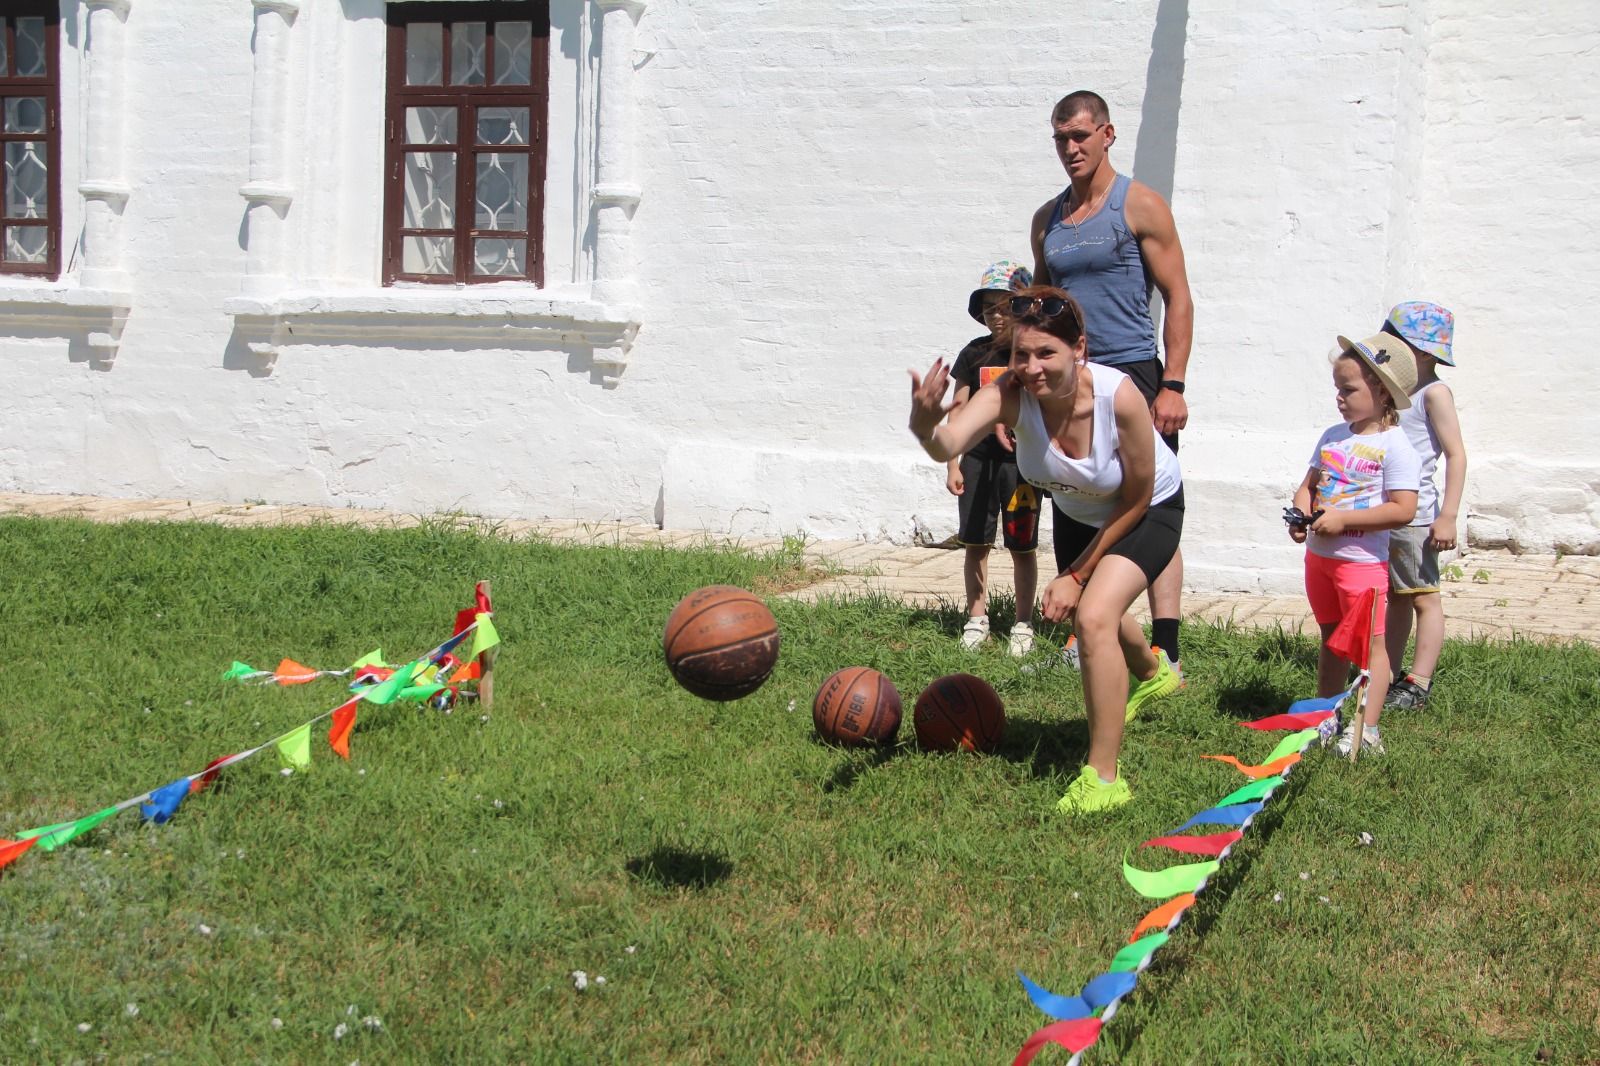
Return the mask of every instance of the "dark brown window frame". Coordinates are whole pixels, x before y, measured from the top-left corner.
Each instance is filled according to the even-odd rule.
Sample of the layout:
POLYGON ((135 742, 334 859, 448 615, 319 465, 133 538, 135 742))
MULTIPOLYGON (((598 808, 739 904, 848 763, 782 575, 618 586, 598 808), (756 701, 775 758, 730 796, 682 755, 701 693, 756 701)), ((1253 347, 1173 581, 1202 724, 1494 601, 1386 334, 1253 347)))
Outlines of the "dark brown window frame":
MULTIPOLYGON (((483 0, 479 2, 391 3, 387 5, 386 123, 383 279, 386 286, 398 281, 437 284, 477 284, 519 280, 544 285, 543 218, 547 152, 550 20, 548 0, 483 0), (475 228, 476 114, 479 107, 528 106, 530 115, 527 150, 509 153, 529 155, 528 226, 526 232, 483 230, 475 228), (456 223, 452 230, 404 229, 404 108, 417 106, 441 106, 457 108, 457 142, 451 146, 435 146, 456 154, 456 223), (451 23, 470 22, 494 23, 531 21, 534 27, 528 86, 493 86, 493 47, 488 48, 484 86, 450 86, 451 23), (415 23, 444 23, 442 85, 410 86, 405 84, 407 28, 415 23), (403 271, 404 235, 454 236, 455 242, 454 271, 450 274, 408 274, 403 271), (474 237, 526 240, 526 274, 476 276, 472 272, 474 237)), ((506 146, 495 145, 482 149, 507 155, 506 146)))
MULTIPOLYGON (((60 159, 60 8, 58 0, 8 0, 0 17, 0 34, 4 35, 6 63, 0 70, 0 98, 42 95, 45 99, 45 131, 41 133, 7 133, 0 127, 0 145, 11 142, 45 142, 46 150, 48 208, 43 221, 0 219, 0 228, 46 228, 48 249, 43 263, 15 263, 3 259, 3 234, 0 234, 0 275, 34 277, 55 281, 60 275, 62 214, 60 159), (18 77, 13 75, 17 60, 15 25, 17 18, 43 17, 44 23, 45 73, 43 77, 18 77)), ((0 214, 4 210, 6 178, 3 163, 4 148, 0 146, 0 214)))

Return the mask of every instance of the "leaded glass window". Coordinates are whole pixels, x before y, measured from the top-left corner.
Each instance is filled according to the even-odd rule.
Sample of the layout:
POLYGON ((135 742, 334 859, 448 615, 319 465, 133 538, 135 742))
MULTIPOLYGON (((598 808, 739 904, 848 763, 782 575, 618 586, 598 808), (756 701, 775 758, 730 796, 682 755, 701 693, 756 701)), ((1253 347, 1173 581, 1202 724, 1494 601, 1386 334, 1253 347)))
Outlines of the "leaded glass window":
POLYGON ((547 0, 491 0, 475 3, 393 3, 389 5, 388 118, 384 280, 469 283, 516 279, 543 284, 542 189, 545 170, 549 18, 547 0))
POLYGON ((0 16, 0 273, 41 275, 53 278, 59 275, 60 243, 58 89, 59 25, 58 5, 51 0, 9 0, 0 16))

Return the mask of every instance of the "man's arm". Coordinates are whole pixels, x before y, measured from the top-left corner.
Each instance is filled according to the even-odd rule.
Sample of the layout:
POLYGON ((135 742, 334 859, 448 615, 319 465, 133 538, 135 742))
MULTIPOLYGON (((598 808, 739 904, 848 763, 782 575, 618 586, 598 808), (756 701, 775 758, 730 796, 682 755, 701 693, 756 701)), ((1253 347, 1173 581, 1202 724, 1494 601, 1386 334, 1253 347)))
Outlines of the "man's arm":
MULTIPOLYGON (((1182 247, 1170 209, 1164 200, 1147 186, 1136 182, 1131 186, 1125 212, 1130 227, 1139 243, 1143 261, 1164 302, 1163 336, 1164 380, 1186 381, 1193 332, 1193 308, 1182 247)), ((1183 395, 1164 389, 1159 392, 1153 405, 1153 416, 1158 432, 1173 433, 1185 427, 1187 419, 1187 405, 1183 395)))

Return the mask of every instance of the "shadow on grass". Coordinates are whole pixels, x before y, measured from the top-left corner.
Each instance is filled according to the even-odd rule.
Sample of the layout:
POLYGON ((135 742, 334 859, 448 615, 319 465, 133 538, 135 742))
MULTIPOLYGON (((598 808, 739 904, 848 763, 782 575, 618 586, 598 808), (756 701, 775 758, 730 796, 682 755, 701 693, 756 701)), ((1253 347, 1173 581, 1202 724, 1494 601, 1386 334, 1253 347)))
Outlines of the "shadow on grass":
POLYGON ((1088 722, 1082 718, 1064 722, 1043 722, 1024 718, 1008 717, 1005 734, 995 755, 1014 763, 1027 766, 1035 777, 1043 779, 1075 774, 1086 758, 1088 745, 1088 722))
MULTIPOLYGON (((850 789, 862 775, 883 765, 895 757, 900 749, 895 745, 885 745, 870 749, 855 749, 850 759, 839 766, 821 788, 825 794, 850 789), (861 758, 859 753, 871 752, 865 758, 861 758)), ((813 743, 846 751, 850 750, 813 736, 813 743)))
POLYGON ((673 847, 658 846, 646 855, 628 860, 625 866, 628 873, 641 880, 663 888, 682 888, 705 889, 721 882, 731 874, 733 866, 726 856, 704 851, 690 851, 673 847))

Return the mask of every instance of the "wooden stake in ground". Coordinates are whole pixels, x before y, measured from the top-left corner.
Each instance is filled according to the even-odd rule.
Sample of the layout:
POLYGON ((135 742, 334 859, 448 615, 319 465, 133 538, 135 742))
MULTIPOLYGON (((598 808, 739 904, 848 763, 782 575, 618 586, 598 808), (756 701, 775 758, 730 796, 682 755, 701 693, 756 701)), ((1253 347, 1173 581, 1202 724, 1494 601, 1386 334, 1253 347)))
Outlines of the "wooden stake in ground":
MULTIPOLYGON (((481 673, 478 689, 480 707, 485 714, 491 712, 493 695, 493 667, 497 650, 496 648, 489 648, 479 654, 479 661, 481 673)), ((484 597, 492 606, 493 602, 491 584, 490 580, 483 580, 477 584, 484 597)))

